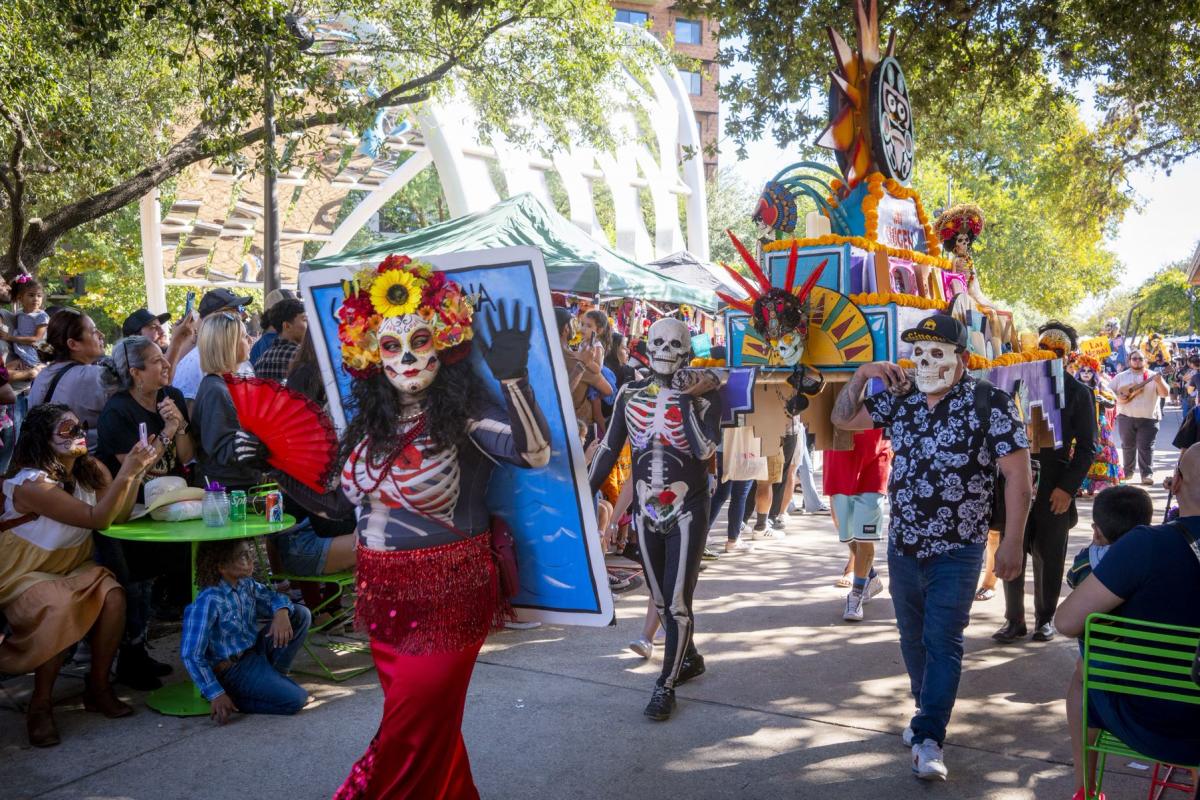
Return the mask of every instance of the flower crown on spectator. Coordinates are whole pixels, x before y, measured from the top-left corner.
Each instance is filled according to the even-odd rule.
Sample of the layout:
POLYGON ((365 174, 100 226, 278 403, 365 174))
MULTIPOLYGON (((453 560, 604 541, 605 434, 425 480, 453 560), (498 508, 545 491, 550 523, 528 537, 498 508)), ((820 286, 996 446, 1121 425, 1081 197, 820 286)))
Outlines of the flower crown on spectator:
POLYGON ((1100 362, 1093 356, 1078 352, 1071 352, 1068 357, 1068 363, 1074 364, 1079 368, 1086 368, 1090 370, 1094 373, 1099 373, 1101 369, 1100 362))
POLYGON ((27 283, 33 280, 33 276, 28 273, 21 273, 14 279, 13 283, 18 285, 22 284, 27 283))
POLYGON ((416 314, 425 320, 433 330, 435 346, 443 363, 454 364, 469 355, 472 337, 473 301, 459 285, 425 263, 413 261, 409 256, 389 255, 376 268, 359 270, 351 281, 343 281, 344 302, 337 313, 343 365, 349 375, 357 379, 369 378, 379 371, 381 359, 377 331, 385 318, 416 314))

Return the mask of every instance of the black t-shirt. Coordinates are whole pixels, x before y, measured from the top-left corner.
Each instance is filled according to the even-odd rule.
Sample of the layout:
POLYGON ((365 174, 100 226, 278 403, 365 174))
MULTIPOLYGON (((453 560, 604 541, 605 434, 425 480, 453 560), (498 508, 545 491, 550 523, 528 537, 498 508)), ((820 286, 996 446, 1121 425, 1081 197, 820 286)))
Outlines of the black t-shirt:
MULTIPOLYGON (((128 391, 120 391, 109 399, 99 417, 97 456, 114 476, 121 466, 116 456, 128 453, 139 440, 139 425, 145 422, 148 436, 160 435, 165 427, 165 422, 157 410, 147 410, 136 401, 128 391)), ((169 475, 185 477, 184 464, 179 463, 174 440, 168 442, 163 457, 144 474, 143 482, 169 475)), ((159 392, 157 400, 170 398, 179 409, 184 420, 188 421, 187 404, 181 392, 174 387, 169 386, 159 392)), ((144 498, 139 487, 139 503, 144 498)))

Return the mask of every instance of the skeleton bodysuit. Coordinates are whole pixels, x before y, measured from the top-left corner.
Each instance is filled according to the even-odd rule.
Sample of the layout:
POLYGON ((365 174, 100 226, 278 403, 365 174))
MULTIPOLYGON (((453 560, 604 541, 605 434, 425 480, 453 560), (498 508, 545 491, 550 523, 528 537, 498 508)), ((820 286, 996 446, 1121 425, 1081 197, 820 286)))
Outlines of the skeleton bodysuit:
POLYGON ((632 450, 635 521, 648 584, 666 634, 664 662, 658 685, 673 689, 686 657, 694 656, 692 599, 708 527, 709 488, 707 462, 715 452, 719 433, 720 401, 715 390, 696 398, 677 389, 685 374, 677 372, 690 352, 690 338, 683 323, 669 319, 657 322, 651 329, 649 346, 654 377, 624 386, 617 397, 609 430, 593 462, 590 480, 593 493, 606 480, 627 438, 632 450))

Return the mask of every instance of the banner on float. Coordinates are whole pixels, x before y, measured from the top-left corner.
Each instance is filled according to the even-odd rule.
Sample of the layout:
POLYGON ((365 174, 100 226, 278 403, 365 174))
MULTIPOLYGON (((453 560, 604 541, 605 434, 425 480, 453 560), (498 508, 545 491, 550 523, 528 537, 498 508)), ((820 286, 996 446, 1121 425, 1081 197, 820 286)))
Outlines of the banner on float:
MULTIPOLYGON (((478 294, 476 322, 502 304, 532 307, 532 329, 528 368, 530 385, 548 423, 552 453, 548 466, 537 469, 521 469, 501 463, 494 470, 488 490, 488 508, 509 523, 517 543, 521 590, 514 602, 520 620, 596 626, 609 625, 614 615, 592 499, 563 359, 556 331, 551 296, 540 251, 528 246, 441 255, 410 254, 453 276, 469 294, 478 294)), ((301 272, 300 285, 332 412, 339 430, 345 427, 351 380, 341 365, 336 314, 343 300, 341 281, 368 264, 301 272)), ((471 355, 471 364, 496 403, 504 408, 499 387, 476 348, 471 355)))

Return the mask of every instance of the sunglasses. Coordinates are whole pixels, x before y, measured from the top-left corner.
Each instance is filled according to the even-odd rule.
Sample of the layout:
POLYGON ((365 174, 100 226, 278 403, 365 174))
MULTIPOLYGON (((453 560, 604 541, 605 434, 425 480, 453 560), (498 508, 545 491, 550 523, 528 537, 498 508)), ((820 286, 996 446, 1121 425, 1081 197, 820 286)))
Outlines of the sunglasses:
POLYGON ((73 440, 85 436, 88 431, 88 424, 85 422, 76 422, 74 423, 65 423, 59 426, 56 432, 57 436, 65 440, 73 440))

